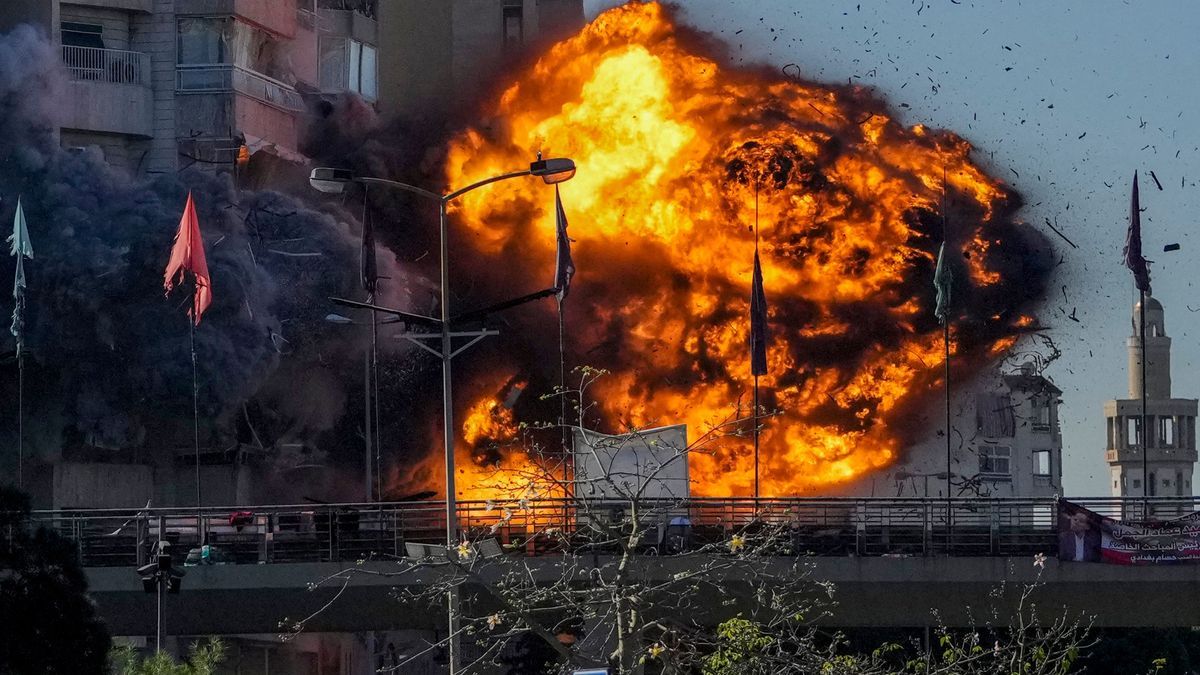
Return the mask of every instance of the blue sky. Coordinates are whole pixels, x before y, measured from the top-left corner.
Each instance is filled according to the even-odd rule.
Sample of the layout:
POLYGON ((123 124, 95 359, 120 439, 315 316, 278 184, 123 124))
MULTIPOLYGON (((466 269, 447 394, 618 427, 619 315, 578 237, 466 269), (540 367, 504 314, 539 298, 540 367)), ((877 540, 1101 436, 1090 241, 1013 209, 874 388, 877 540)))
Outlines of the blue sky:
MULTIPOLYGON (((1200 200, 1200 93, 1200 4, 1164 1, 906 0, 685 0, 684 21, 721 37, 732 46, 734 63, 798 64, 806 77, 822 81, 860 83, 874 87, 894 106, 899 122, 952 129, 976 145, 976 161, 1024 195, 1026 205, 1019 217, 1047 232, 1064 258, 1040 317, 1065 355, 1046 372, 1063 391, 1064 479, 1066 494, 1108 495, 1102 403, 1108 398, 1127 397, 1126 345, 1134 296, 1130 273, 1120 264, 1132 172, 1140 171, 1145 252, 1151 260, 1155 295, 1166 306, 1166 331, 1173 339, 1173 395, 1190 398, 1200 397, 1200 294, 1193 286, 1200 278, 1200 235, 1195 234, 1200 200), (1072 248, 1042 225, 1049 218, 1079 248, 1072 248), (1162 253, 1164 244, 1180 243, 1181 251, 1162 253), (1163 188, 1159 191, 1149 172, 1153 170, 1163 188)), ((618 2, 584 0, 589 16, 618 2)))

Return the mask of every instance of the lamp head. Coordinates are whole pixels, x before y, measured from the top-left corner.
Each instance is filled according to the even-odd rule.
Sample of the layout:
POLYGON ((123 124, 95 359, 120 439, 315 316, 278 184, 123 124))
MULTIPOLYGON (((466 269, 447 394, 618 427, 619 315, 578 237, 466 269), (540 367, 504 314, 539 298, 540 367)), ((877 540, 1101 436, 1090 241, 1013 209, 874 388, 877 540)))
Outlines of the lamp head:
POLYGON ((324 320, 331 323, 345 325, 356 323, 352 319, 335 313, 325 315, 324 320))
POLYGON ((530 175, 542 177, 544 182, 551 185, 565 182, 573 178, 576 172, 576 166, 573 160, 566 158, 553 158, 549 159, 540 159, 530 164, 530 175))
POLYGON ((352 182, 356 178, 351 170, 322 167, 312 169, 310 176, 310 185, 315 189, 321 192, 331 194, 340 194, 344 192, 348 183, 352 182))

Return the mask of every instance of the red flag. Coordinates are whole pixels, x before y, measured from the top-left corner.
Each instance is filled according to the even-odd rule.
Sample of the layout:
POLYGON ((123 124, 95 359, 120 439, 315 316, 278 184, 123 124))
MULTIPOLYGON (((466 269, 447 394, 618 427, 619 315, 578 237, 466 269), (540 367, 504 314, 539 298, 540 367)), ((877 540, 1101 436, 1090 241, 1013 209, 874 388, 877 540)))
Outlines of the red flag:
POLYGON ((203 313, 210 305, 212 300, 211 280, 206 260, 198 221, 192 196, 190 191, 169 261, 164 273, 164 287, 167 294, 178 284, 183 282, 186 272, 191 272, 195 285, 192 308, 188 313, 197 326, 203 313))

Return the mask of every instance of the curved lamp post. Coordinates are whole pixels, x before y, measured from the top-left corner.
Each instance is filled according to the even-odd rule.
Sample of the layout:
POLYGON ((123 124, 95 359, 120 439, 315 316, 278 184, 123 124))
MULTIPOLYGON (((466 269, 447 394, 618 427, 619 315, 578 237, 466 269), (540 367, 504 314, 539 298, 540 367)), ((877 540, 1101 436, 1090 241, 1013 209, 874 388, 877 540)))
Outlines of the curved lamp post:
MULTIPOLYGON (((458 541, 455 495, 455 473, 451 370, 451 359, 489 335, 499 334, 495 330, 452 331, 449 302, 448 241, 447 207, 450 202, 467 193, 490 184, 519 177, 536 176, 551 185, 569 181, 576 173, 575 161, 565 158, 550 158, 532 162, 528 169, 497 175, 445 194, 440 194, 412 185, 385 179, 355 175, 352 171, 333 168, 313 168, 309 182, 315 190, 331 194, 342 194, 351 182, 366 185, 376 184, 403 190, 437 202, 439 206, 440 260, 440 319, 421 316, 361 303, 345 303, 394 315, 407 322, 424 325, 440 332, 404 333, 403 337, 441 359, 443 378, 443 412, 446 491, 446 527, 447 555, 451 556, 458 541), (455 337, 473 338, 456 349, 452 346, 455 337), (440 342, 440 348, 436 349, 420 341, 426 339, 440 342)), ((452 586, 448 594, 450 674, 457 673, 460 654, 458 635, 458 601, 457 586, 452 586)))

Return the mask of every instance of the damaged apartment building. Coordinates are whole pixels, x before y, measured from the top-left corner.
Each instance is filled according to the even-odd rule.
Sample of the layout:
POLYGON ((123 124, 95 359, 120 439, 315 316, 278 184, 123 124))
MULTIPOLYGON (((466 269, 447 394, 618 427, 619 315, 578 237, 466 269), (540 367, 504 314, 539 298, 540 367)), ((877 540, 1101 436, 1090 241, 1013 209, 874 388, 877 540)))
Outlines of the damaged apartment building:
POLYGON ((177 172, 192 165, 214 170, 245 171, 252 162, 304 162, 297 149, 302 120, 311 99, 351 90, 372 101, 378 97, 378 27, 374 0, 85 0, 70 3, 57 0, 9 0, 0 11, 0 30, 22 23, 34 23, 60 48, 69 88, 60 122, 62 146, 70 148, 99 147, 107 161, 136 175, 177 172))
POLYGON ((22 24, 34 24, 59 48, 68 83, 59 125, 64 148, 98 148, 108 162, 139 176, 176 172, 191 167, 252 177, 256 188, 270 183, 275 163, 305 164, 299 148, 305 115, 314 114, 321 100, 352 91, 387 120, 397 118, 443 119, 467 100, 477 100, 503 70, 528 58, 534 47, 577 31, 585 22, 581 0, 97 0, 5 0, 0 5, 0 32, 22 24))
MULTIPOLYGON (((321 114, 323 103, 351 93, 384 122, 421 120, 445 127, 462 119, 465 101, 479 101, 549 42, 576 32, 584 25, 583 0, 150 0, 3 0, 0 4, 0 33, 31 24, 46 37, 63 68, 54 122, 63 148, 100 153, 106 162, 139 178, 173 174, 189 169, 234 176, 241 187, 261 189, 284 183, 283 178, 306 174, 308 159, 301 154, 301 138, 311 116, 321 114)), ((52 462, 44 489, 34 490, 38 508, 135 507, 152 500, 157 506, 194 504, 191 462, 179 460, 172 476, 169 467, 121 463, 146 457, 144 451, 97 448, 95 453, 52 462)), ((204 457, 204 483, 226 487, 204 495, 205 503, 257 503, 266 498, 254 474, 232 453, 204 457)), ((29 454, 57 458, 56 448, 43 448, 29 454)))

